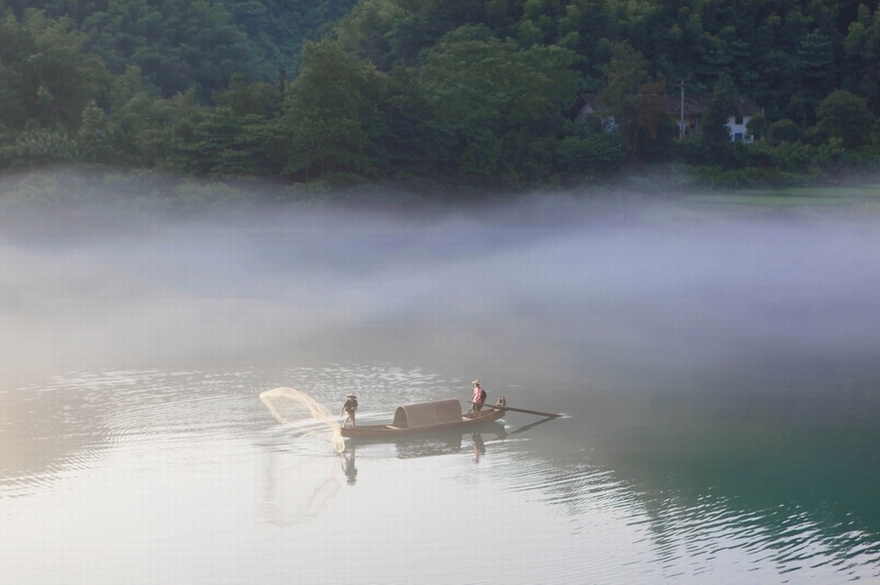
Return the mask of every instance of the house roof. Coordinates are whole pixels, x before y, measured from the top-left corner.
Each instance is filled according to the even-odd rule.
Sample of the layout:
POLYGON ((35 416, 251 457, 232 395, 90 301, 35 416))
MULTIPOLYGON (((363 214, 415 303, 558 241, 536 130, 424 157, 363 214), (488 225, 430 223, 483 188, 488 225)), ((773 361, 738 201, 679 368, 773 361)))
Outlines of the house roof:
POLYGON ((599 94, 595 93, 584 93, 579 94, 569 111, 569 116, 572 118, 576 118, 583 109, 588 108, 589 113, 593 113, 608 110, 607 106, 603 105, 600 100, 599 94))
POLYGON ((762 108, 761 108, 753 101, 748 96, 744 95, 737 96, 739 101, 740 111, 743 116, 752 116, 762 112, 762 108))
MULTIPOLYGON (((680 95, 663 94, 658 97, 663 108, 669 115, 677 118, 681 112, 681 107, 682 103, 680 95)), ((690 97, 686 96, 684 100, 684 115, 687 117, 698 116, 702 114, 705 109, 706 99, 699 97, 690 97)))

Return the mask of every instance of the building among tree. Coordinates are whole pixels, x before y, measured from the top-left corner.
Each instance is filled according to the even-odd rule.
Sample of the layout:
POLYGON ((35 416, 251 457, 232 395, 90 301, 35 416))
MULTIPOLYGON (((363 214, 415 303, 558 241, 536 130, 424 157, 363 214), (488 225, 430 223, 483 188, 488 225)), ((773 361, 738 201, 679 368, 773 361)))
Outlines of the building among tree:
MULTIPOLYGON (((673 94, 664 94, 656 97, 663 110, 680 127, 680 137, 699 129, 700 121, 706 108, 708 99, 703 97, 683 97, 673 94)), ((585 93, 579 95, 569 111, 570 118, 582 121, 593 115, 601 119, 603 128, 610 130, 617 126, 610 112, 610 108, 602 103, 600 93, 585 93)), ((729 117, 727 125, 732 141, 742 141, 751 142, 752 138, 747 133, 746 126, 751 118, 763 110, 746 95, 737 95, 737 101, 739 112, 729 117)))

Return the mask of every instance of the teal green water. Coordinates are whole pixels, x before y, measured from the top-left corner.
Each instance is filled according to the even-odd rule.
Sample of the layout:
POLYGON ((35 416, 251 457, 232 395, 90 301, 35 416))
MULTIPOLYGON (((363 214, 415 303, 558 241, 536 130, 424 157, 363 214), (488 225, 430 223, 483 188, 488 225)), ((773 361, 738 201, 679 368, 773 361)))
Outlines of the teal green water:
POLYGON ((314 583, 832 583, 880 580, 880 375, 879 224, 869 217, 735 217, 685 209, 618 209, 613 215, 547 202, 527 208, 505 208, 465 215, 305 214, 180 224, 104 234, 4 238, 0 248, 2 375, 0 379, 0 561, 5 583, 314 583), (553 421, 515 412, 479 432, 442 434, 395 443, 348 443, 343 454, 335 453, 318 422, 279 425, 259 400, 260 392, 279 386, 297 387, 336 412, 349 391, 359 394, 361 423, 388 420, 399 404, 452 397, 465 401, 475 377, 511 405, 565 414, 553 421))

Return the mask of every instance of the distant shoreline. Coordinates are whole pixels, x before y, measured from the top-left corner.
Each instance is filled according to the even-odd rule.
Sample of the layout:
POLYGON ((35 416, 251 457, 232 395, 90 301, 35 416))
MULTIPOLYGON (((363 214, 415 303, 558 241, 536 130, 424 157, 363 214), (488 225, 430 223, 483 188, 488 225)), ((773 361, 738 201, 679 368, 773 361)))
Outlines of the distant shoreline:
POLYGON ((6 219, 2 224, 15 224, 17 217, 50 213, 66 213, 73 217, 86 213, 90 214, 193 217, 205 214, 278 209, 319 209, 440 211, 478 209, 485 206, 544 198, 588 202, 603 206, 636 202, 655 203, 671 201, 704 207, 708 205, 742 209, 811 207, 819 209, 841 208, 859 204, 880 205, 880 174, 854 173, 846 177, 799 176, 781 184, 771 182, 729 186, 703 180, 697 172, 685 167, 657 167, 617 179, 517 191, 440 185, 437 189, 388 182, 333 189, 317 185, 292 184, 253 178, 193 178, 154 171, 134 170, 123 171, 92 167, 72 166, 0 173, 0 212, 6 219))

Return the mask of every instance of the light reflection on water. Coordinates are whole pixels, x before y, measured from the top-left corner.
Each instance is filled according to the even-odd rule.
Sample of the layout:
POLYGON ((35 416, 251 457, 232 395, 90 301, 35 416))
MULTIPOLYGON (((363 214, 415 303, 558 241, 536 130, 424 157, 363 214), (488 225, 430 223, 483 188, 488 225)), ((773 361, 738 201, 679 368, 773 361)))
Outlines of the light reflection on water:
MULTIPOLYGON (((0 556, 6 573, 19 583, 145 582, 183 576, 205 584, 231 570, 234 582, 278 577, 320 578, 328 583, 421 582, 649 583, 668 578, 677 583, 771 581, 835 583, 844 578, 877 578, 880 565, 880 539, 867 510, 786 499, 786 485, 759 488, 767 503, 751 501, 748 491, 725 493, 727 478, 712 472, 712 454, 699 449, 657 475, 637 459, 667 457, 665 441, 678 442, 674 432, 605 452, 600 438, 592 444, 583 437, 583 416, 543 422, 515 413, 477 433, 450 434, 394 443, 353 443, 339 456, 326 444, 276 424, 256 398, 266 373, 128 371, 59 375, 40 388, 28 387, 5 392, 6 401, 19 416, 3 418, 3 443, 43 445, 43 449, 5 463, 0 481, 0 509, 4 525, 16 528, 0 532, 0 556), (46 568, 44 558, 85 554, 85 550, 102 550, 102 571, 73 560, 46 568), (475 546, 493 570, 472 568, 475 546), (171 555, 161 570, 150 566, 153 555, 171 555), (355 564, 356 573, 320 569, 355 564)), ((281 370, 267 377, 293 379, 331 404, 356 385, 362 402, 380 411, 395 403, 466 394, 468 385, 420 370, 383 366, 333 365, 281 370)), ((815 500, 840 495, 833 485, 803 486, 805 492, 824 490, 815 500)), ((742 470, 744 483, 766 480, 761 471, 742 470)), ((779 449, 779 437, 766 437, 766 447, 779 449)), ((830 445, 829 450, 846 453, 846 447, 830 445)), ((728 440, 742 439, 728 428, 728 440)))
POLYGON ((86 239, 74 247, 0 244, 0 283, 4 294, 0 392, 0 565, 4 579, 23 584, 320 582, 325 583, 833 583, 880 578, 880 403, 876 362, 880 239, 872 222, 846 226, 713 223, 680 229, 637 225, 534 226, 518 219, 499 225, 455 216, 413 223, 379 218, 305 217, 251 231, 198 225, 109 242, 86 239), (387 444, 351 443, 340 456, 318 437, 276 423, 257 397, 264 390, 286 385, 308 393, 336 413, 349 390, 360 396, 360 423, 386 421, 400 403, 469 396, 470 380, 477 376, 512 405, 567 414, 551 421, 511 412, 498 427, 387 444))

